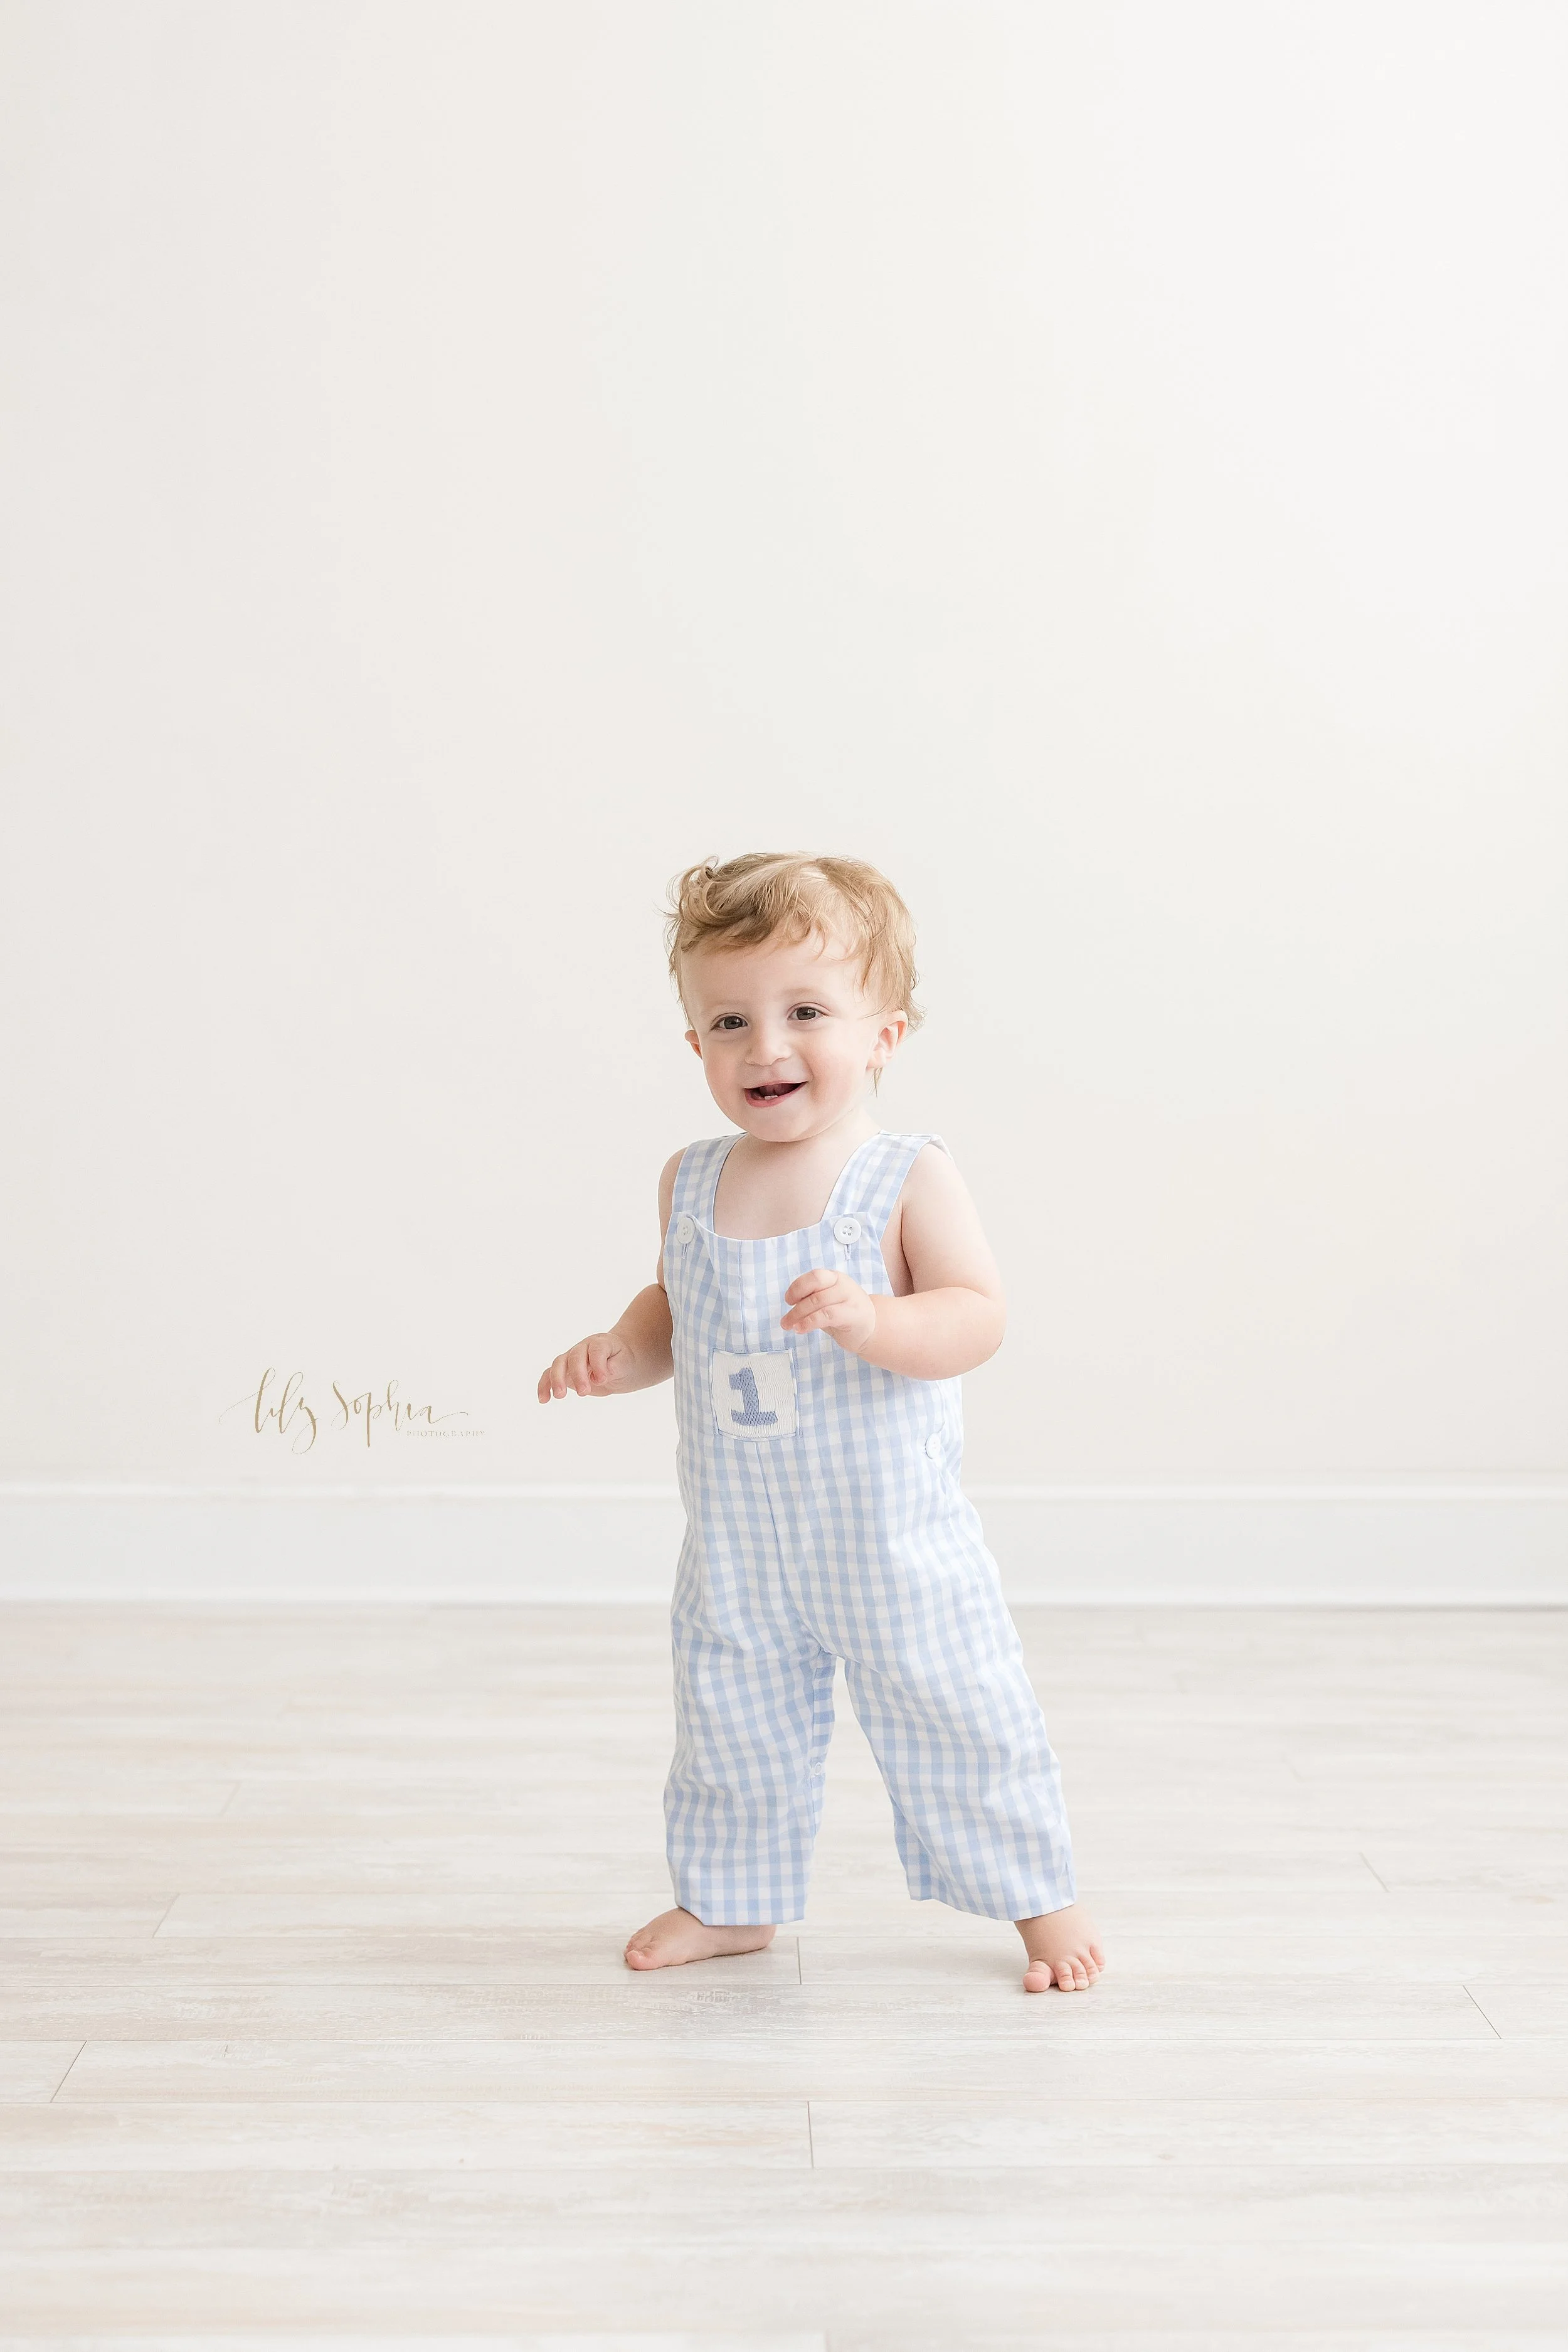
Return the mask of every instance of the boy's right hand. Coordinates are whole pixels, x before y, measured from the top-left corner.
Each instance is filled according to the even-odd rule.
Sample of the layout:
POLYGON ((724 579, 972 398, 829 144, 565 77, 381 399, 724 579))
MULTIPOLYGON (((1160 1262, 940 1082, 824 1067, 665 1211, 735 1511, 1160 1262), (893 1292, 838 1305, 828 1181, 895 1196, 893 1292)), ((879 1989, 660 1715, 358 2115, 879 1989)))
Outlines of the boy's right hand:
POLYGON ((565 1397, 569 1391, 583 1396, 605 1396, 620 1393, 635 1385, 635 1357, 624 1339, 613 1331, 592 1334, 556 1359, 541 1375, 538 1388, 538 1400, 542 1403, 565 1397))

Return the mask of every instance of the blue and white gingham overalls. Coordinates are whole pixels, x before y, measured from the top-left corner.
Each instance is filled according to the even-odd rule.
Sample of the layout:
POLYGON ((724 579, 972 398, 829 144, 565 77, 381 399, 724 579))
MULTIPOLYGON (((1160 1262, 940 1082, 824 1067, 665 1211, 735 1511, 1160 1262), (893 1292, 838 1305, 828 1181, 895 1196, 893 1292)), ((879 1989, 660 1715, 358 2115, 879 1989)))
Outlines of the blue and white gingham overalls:
POLYGON ((1071 1903, 1075 1887, 1058 1767, 977 1516, 960 1490, 960 1380, 924 1381, 869 1365, 819 1330, 800 1337, 779 1328, 788 1285, 812 1267, 841 1267, 868 1292, 892 1294, 881 1245, 887 1219, 915 1155, 935 1135, 877 1132, 849 1158, 820 1223, 761 1240, 718 1236, 712 1223, 717 1179, 733 1135, 692 1143, 679 1163, 663 1261, 672 1316, 680 1486, 688 1517, 672 1611, 678 1739, 665 1792, 668 1853, 676 1901, 706 1924, 777 1922, 802 1916, 821 1800, 836 1658, 890 1794, 909 1894, 995 1918, 1023 1919, 1071 1903))

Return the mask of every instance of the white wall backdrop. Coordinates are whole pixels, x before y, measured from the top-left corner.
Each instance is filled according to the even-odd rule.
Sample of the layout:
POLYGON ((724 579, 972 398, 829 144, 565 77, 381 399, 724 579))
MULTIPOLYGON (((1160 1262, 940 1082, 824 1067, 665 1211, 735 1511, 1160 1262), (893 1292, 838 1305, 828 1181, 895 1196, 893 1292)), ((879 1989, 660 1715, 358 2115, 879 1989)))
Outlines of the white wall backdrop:
MULTIPOLYGON (((1568 1467, 1566 632, 1568 614, 1568 14, 1543 0, 10 0, 4 17, 7 687, 5 1475, 17 1507, 43 1489, 661 1485, 672 1475, 669 1391, 601 1406, 534 1404, 538 1364, 614 1312, 653 1270, 655 1171, 677 1143, 718 1126, 663 975, 655 903, 677 866, 750 845, 846 849, 884 864, 921 921, 927 1024, 883 1090, 884 1122, 942 1131, 980 1200, 1011 1287, 1007 1346, 966 1384, 969 1473, 980 1487, 1343 1487, 1549 1496, 1568 1467), (247 1399, 271 1366, 319 1415, 256 1432, 247 1399), (335 1415, 389 1389, 439 1426, 335 1415)), ((47 1590, 41 1513, 11 1570, 47 1590)))

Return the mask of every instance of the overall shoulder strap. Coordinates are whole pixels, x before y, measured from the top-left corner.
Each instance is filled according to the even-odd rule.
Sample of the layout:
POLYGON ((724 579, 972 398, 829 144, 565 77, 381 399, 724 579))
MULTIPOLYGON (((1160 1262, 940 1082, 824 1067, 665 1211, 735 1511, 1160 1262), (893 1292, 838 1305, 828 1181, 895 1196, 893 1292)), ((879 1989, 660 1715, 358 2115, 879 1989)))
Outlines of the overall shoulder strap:
POLYGON ((872 1139, 846 1170, 830 1206, 830 1216, 853 1213, 873 1236, 880 1239, 912 1164, 926 1143, 933 1142, 946 1150, 941 1137, 933 1132, 904 1134, 885 1132, 872 1139))
POLYGON ((695 1140, 686 1146, 677 1168, 672 1201, 671 1220, 683 1213, 690 1214, 711 1226, 713 1202, 719 1168, 736 1137, 727 1135, 695 1140))

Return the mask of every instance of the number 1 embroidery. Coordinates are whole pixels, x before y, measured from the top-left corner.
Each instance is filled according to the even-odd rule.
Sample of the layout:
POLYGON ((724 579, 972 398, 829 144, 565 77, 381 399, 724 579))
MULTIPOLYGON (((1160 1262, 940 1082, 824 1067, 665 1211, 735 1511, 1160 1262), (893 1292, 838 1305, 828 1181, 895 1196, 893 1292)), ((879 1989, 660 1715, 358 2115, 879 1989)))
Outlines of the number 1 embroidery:
POLYGON ((771 1444, 793 1435, 797 1428, 797 1400, 791 1356, 784 1350, 765 1350, 747 1356, 716 1349, 711 1360, 709 1377, 712 1408, 720 1437, 736 1444, 771 1444))
POLYGON ((744 1366, 741 1370, 729 1375, 728 1386, 741 1395, 744 1410, 731 1410, 731 1421, 737 1426, 758 1428, 775 1425, 779 1418, 776 1411, 760 1411, 758 1391, 755 1371, 748 1366, 744 1366))

